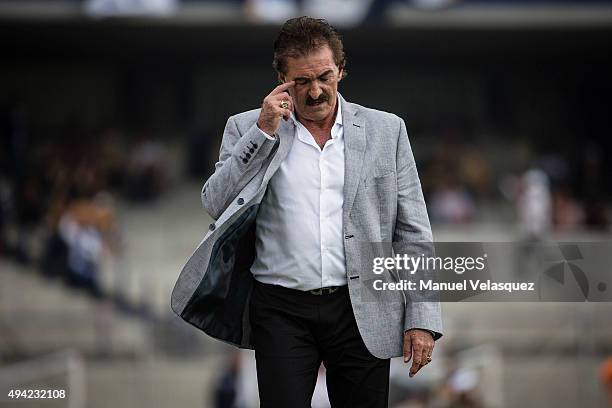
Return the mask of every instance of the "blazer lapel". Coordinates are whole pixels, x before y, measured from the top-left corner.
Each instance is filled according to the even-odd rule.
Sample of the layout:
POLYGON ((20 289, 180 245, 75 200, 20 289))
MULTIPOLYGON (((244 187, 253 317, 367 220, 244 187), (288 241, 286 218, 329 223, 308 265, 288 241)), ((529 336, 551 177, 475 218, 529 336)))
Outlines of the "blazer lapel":
POLYGON ((351 210, 359 183, 363 166, 366 147, 365 125, 363 121, 358 117, 356 109, 341 96, 342 100, 342 110, 344 131, 345 147, 345 171, 343 195, 344 196, 343 211, 343 219, 346 225, 351 210))

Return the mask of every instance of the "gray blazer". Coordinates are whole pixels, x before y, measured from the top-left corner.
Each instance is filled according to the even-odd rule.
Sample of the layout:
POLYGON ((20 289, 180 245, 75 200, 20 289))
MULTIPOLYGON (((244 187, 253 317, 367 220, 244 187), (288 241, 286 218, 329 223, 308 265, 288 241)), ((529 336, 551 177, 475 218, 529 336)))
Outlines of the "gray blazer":
MULTIPOLYGON (((440 305, 437 301, 411 301, 411 293, 398 291, 386 292, 383 298, 373 298, 363 291, 372 270, 371 252, 363 249, 370 242, 415 244, 432 241, 432 234, 420 184, 404 121, 395 115, 341 100, 345 143, 345 172, 343 220, 346 267, 350 297, 358 328, 369 351, 379 359, 402 356, 403 332, 411 328, 423 328, 436 332, 436 339, 441 336, 442 328, 440 305)), ((171 296, 171 308, 181 318, 213 337, 243 348, 252 348, 249 314, 249 302, 253 281, 250 269, 255 257, 255 219, 268 183, 289 151, 295 136, 295 125, 290 121, 281 121, 276 141, 268 140, 256 127, 259 108, 230 117, 224 131, 219 159, 214 173, 203 186, 201 198, 204 207, 215 221, 183 268, 171 296)), ((398 275, 391 273, 376 277, 389 281, 397 281, 398 275)))

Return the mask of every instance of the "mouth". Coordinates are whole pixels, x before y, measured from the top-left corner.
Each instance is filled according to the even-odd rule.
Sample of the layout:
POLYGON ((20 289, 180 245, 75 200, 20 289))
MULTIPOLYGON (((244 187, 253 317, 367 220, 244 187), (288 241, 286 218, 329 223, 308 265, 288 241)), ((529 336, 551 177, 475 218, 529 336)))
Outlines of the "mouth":
POLYGON ((321 106, 325 104, 326 101, 322 100, 323 101, 315 101, 308 103, 307 104, 308 107, 312 108, 316 108, 321 106))

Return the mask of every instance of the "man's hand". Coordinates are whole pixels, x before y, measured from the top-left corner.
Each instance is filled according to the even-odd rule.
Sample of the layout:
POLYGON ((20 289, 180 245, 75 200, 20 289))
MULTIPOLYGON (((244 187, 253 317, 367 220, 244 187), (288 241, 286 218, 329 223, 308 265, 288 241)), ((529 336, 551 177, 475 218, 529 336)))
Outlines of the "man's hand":
POLYGON ((273 137, 279 126, 281 118, 288 120, 293 109, 293 101, 290 95, 285 91, 294 85, 295 81, 291 81, 281 84, 273 89, 271 93, 264 98, 260 115, 257 122, 257 127, 269 135, 273 137), (284 101, 286 104, 286 108, 282 107, 284 101))
POLYGON ((424 366, 430 362, 435 342, 430 332, 419 329, 412 329, 405 331, 404 336, 403 349, 404 363, 407 363, 412 356, 413 362, 410 371, 409 376, 412 377, 424 366))

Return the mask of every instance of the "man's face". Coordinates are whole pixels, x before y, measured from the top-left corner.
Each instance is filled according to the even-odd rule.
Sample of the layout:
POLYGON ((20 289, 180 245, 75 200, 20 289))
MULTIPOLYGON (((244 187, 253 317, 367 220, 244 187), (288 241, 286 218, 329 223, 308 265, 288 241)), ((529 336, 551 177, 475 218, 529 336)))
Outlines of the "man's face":
POLYGON ((286 66, 286 75, 279 78, 282 82, 295 81, 295 85, 289 89, 289 93, 293 99, 295 111, 300 120, 305 120, 318 122, 324 120, 334 113, 334 109, 336 104, 338 84, 341 80, 342 70, 337 67, 334 61, 332 51, 329 46, 325 45, 304 56, 296 58, 287 57, 286 66))

